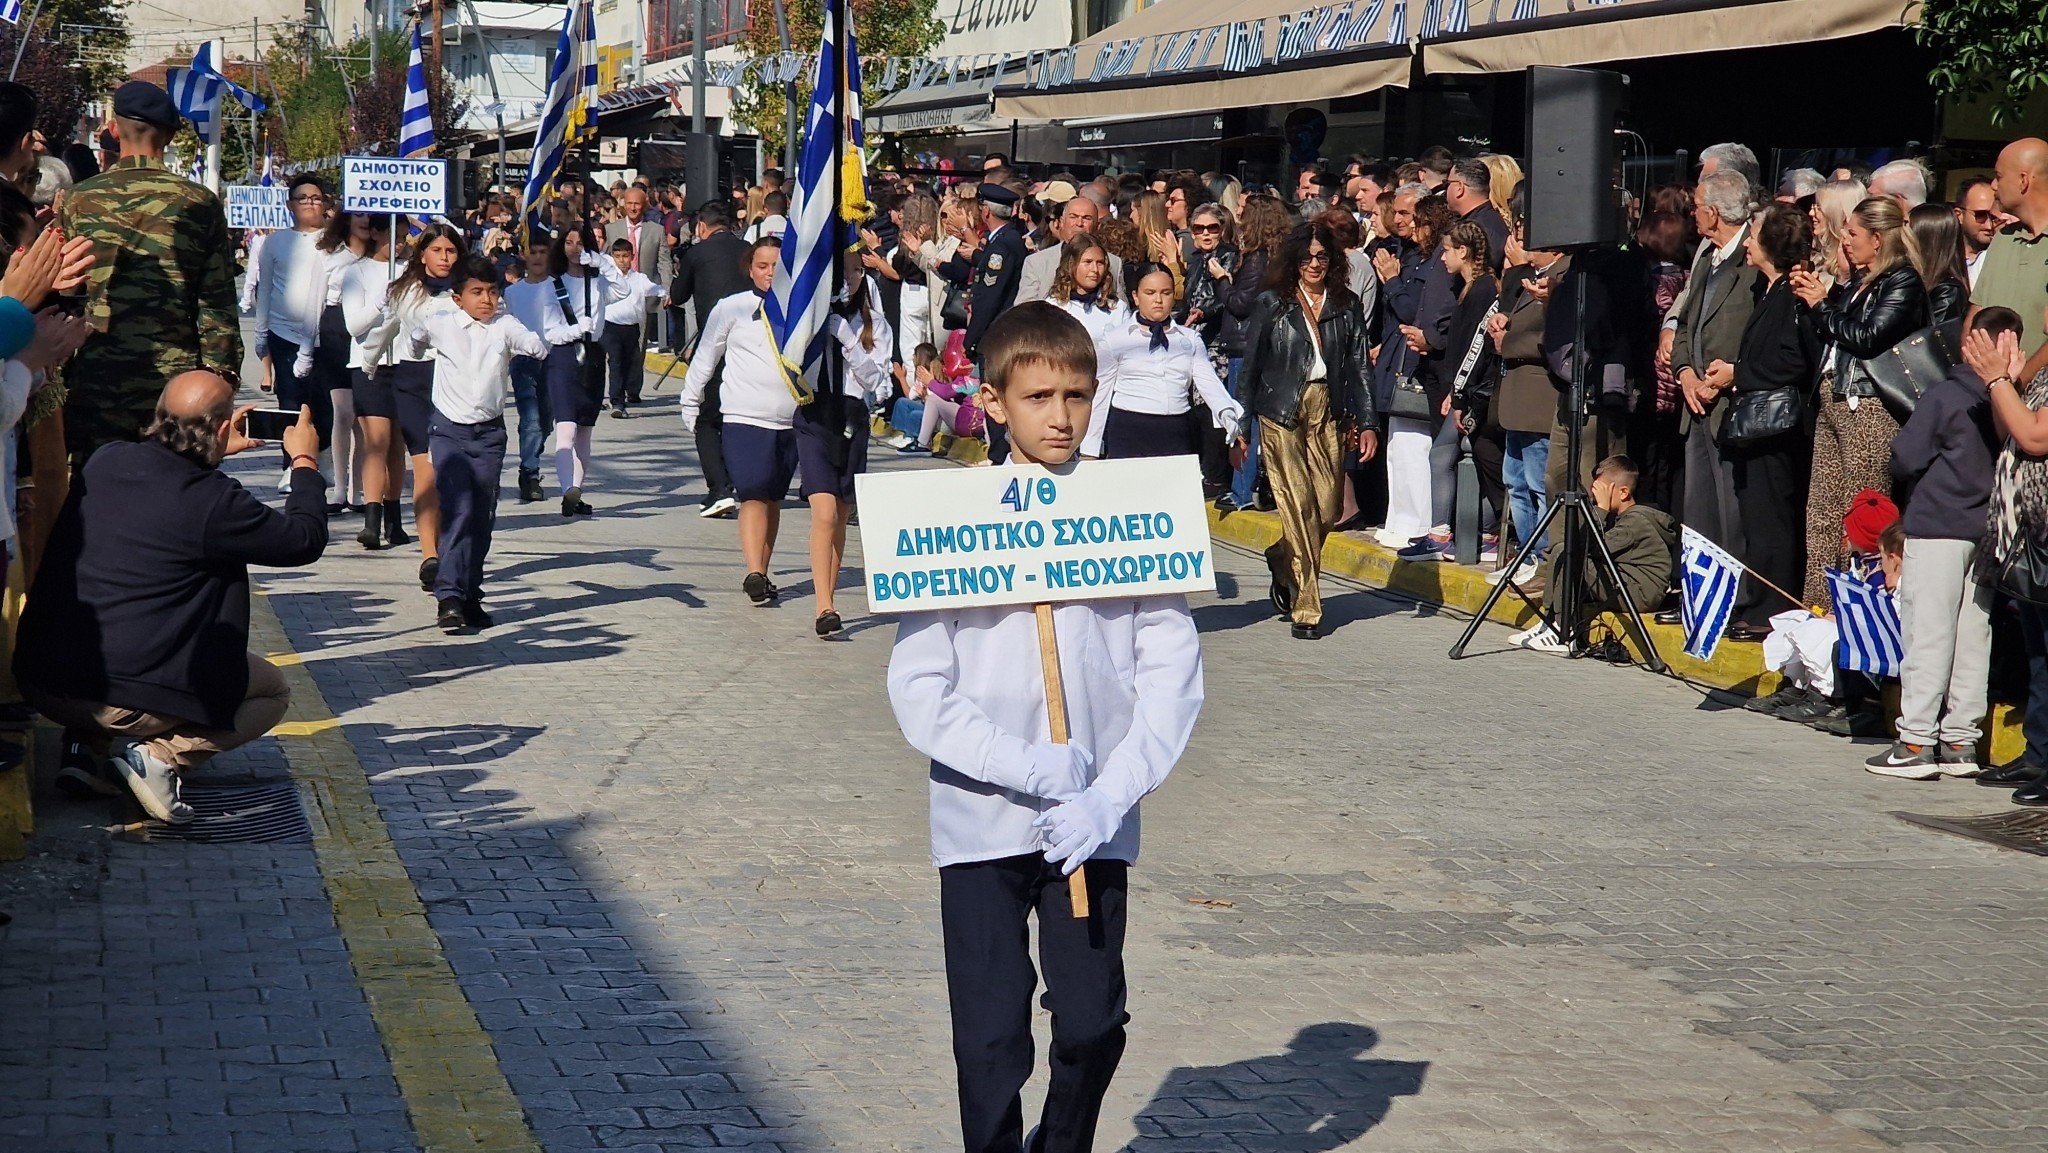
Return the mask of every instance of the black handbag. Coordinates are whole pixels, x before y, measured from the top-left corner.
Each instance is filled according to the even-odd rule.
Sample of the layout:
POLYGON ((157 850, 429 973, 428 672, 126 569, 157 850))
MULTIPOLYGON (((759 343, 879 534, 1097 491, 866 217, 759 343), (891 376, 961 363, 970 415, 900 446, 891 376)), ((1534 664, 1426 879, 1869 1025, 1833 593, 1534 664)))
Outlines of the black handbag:
POLYGON ((941 311, 941 323, 948 330, 965 329, 968 325, 967 295, 964 289, 957 285, 948 283, 945 290, 945 295, 941 311))
POLYGON ((1419 378, 1406 373, 1396 376, 1384 416, 1420 420, 1432 420, 1438 415, 1437 406, 1433 405, 1419 378))
POLYGON ((1802 390, 1796 386, 1737 392, 1723 421, 1718 441, 1725 446, 1750 444, 1788 433, 1798 428, 1803 415, 1802 390))
POLYGON ((1894 418, 1903 425, 1916 408, 1918 399, 1931 387, 1949 374, 1954 366, 1946 346, 1937 329, 1930 324, 1909 335, 1875 357, 1859 362, 1873 385, 1877 395, 1894 418))
POLYGON ((2048 547, 2030 533, 2021 532, 2011 544, 2007 554, 1997 569, 1996 589, 2019 602, 2039 606, 2048 606, 2048 547))

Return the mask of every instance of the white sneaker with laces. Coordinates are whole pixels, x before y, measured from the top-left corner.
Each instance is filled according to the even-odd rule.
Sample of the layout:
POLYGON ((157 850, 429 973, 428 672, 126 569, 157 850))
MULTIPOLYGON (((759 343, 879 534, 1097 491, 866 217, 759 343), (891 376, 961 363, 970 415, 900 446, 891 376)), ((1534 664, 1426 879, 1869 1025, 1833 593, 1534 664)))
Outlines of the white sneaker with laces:
POLYGON ((122 744, 113 749, 110 765, 147 812, 158 820, 173 824, 184 824, 194 819, 194 811, 180 799, 180 783, 176 767, 153 758, 141 744, 122 744))
POLYGON ((1514 584, 1526 583, 1534 579, 1540 572, 1540 566, 1534 562, 1529 562, 1512 571, 1512 577, 1509 569, 1503 568, 1488 573, 1485 578, 1486 582, 1491 585, 1498 585, 1511 579, 1514 584))
POLYGON ((1515 634, 1509 638, 1511 644, 1527 650, 1546 653, 1561 654, 1567 651, 1567 647, 1555 631, 1548 623, 1540 622, 1531 628, 1515 634))

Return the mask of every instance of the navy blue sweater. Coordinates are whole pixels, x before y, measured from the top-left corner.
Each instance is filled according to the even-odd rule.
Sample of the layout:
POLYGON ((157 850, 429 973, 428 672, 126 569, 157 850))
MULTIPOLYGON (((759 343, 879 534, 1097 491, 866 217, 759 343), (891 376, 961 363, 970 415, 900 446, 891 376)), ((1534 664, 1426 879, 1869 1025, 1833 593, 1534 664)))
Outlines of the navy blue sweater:
POLYGON ((1985 533, 1998 444, 1991 418, 1986 383, 1967 366, 1960 366, 1920 398, 1913 413, 1892 443, 1892 471, 1897 480, 1911 489, 1901 518, 1908 538, 1981 541, 1985 533))

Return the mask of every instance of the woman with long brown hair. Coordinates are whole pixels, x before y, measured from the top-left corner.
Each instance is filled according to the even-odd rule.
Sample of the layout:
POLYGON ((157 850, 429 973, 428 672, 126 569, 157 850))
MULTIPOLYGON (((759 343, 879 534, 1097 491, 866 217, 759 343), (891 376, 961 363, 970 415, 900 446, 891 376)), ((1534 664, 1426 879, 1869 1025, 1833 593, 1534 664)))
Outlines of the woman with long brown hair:
MULTIPOLYGON (((1239 260, 1236 269, 1227 269, 1220 290, 1225 319, 1219 347, 1227 358, 1226 387, 1250 411, 1240 374, 1248 343, 1257 335, 1250 323, 1263 292, 1268 269, 1293 225, 1292 216, 1279 198, 1266 192, 1244 195, 1238 212, 1237 231, 1239 260)), ((1253 508, 1256 502, 1256 483, 1260 466, 1259 421, 1247 419, 1242 461, 1235 468, 1230 492, 1217 499, 1216 508, 1225 512, 1253 508)))
POLYGON ((1048 299, 1082 322, 1092 338, 1099 342, 1126 309, 1121 305, 1122 295, 1111 274, 1107 250, 1092 234, 1083 232, 1069 239, 1061 246, 1061 256, 1048 299))
MULTIPOLYGON (((1129 218, 1138 228, 1146 248, 1141 261, 1167 268, 1173 279, 1174 298, 1178 301, 1186 295, 1186 267, 1179 238, 1169 221, 1165 197, 1160 193, 1149 190, 1138 194, 1132 200, 1129 218)), ((1127 284, 1126 289, 1134 290, 1136 286, 1127 284)))

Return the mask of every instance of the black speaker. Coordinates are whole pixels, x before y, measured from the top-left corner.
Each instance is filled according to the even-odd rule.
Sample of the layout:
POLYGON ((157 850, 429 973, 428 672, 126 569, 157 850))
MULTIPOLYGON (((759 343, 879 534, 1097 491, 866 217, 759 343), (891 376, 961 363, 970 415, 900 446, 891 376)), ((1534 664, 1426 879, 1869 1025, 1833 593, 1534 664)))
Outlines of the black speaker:
POLYGON ((447 199, 450 219, 457 218, 478 203, 479 190, 477 161, 470 159, 453 158, 449 160, 447 168, 447 199))
POLYGON ((684 133, 685 149, 684 183, 687 204, 694 207, 722 197, 724 190, 719 179, 719 155, 720 139, 711 133, 684 133))
POLYGON ((1526 245, 1532 248, 1555 249, 1620 242, 1623 229, 1615 132, 1625 99, 1627 78, 1618 72, 1533 66, 1527 72, 1527 132, 1529 159, 1526 181, 1526 245))

